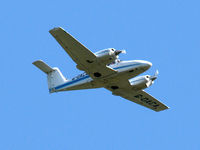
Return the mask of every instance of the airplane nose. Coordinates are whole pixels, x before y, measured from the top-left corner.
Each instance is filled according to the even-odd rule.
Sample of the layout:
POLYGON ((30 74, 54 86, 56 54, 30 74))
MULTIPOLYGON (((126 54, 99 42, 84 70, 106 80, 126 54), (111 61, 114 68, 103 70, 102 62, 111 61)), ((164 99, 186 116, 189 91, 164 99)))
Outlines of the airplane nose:
POLYGON ((148 70, 152 65, 152 63, 148 61, 142 60, 134 60, 134 62, 136 62, 141 65, 139 66, 144 70, 148 70))
POLYGON ((147 69, 149 69, 152 65, 152 63, 148 61, 142 61, 143 66, 147 69))
POLYGON ((146 64, 149 69, 152 65, 152 63, 147 61, 146 60, 146 64))

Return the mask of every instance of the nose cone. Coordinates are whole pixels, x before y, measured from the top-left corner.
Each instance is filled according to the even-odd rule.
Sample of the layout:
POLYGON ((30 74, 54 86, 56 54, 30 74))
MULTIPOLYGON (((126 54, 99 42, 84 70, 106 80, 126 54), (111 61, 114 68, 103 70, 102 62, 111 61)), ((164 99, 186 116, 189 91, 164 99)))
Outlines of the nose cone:
POLYGON ((122 50, 115 50, 115 55, 120 55, 118 54, 122 53, 122 50))
POLYGON ((149 78, 153 81, 158 78, 157 77, 157 76, 153 76, 149 78))
POLYGON ((147 61, 145 61, 144 64, 147 68, 148 70, 152 65, 152 63, 147 61))
POLYGON ((148 61, 141 60, 137 60, 137 63, 141 64, 141 67, 146 70, 150 68, 152 65, 152 63, 148 61))

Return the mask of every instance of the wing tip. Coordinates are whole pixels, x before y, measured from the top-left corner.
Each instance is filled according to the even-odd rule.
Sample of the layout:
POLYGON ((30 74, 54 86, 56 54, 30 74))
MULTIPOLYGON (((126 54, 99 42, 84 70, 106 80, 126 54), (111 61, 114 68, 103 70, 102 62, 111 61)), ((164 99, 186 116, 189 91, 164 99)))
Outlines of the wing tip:
POLYGON ((170 107, 166 106, 164 108, 157 110, 154 111, 159 112, 165 110, 170 109, 170 107))
POLYGON ((39 62, 43 63, 45 61, 41 60, 37 60, 31 63, 34 65, 35 65, 39 62))
POLYGON ((65 30, 61 27, 55 27, 52 29, 48 31, 51 33, 52 33, 56 31, 63 30, 63 31, 65 30))

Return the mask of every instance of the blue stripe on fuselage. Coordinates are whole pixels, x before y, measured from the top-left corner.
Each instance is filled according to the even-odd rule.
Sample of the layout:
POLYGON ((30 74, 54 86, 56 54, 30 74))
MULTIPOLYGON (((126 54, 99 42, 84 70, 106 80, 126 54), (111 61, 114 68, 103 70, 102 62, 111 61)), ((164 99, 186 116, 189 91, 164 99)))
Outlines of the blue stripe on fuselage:
MULTIPOLYGON (((53 89, 57 90, 66 86, 68 86, 82 80, 86 79, 90 77, 91 76, 87 75, 83 77, 75 80, 73 80, 63 84, 56 87, 53 89)), ((131 64, 133 65, 129 65, 117 67, 112 68, 112 69, 116 69, 127 68, 127 67, 139 65, 140 64, 131 64)), ((50 88, 49 90, 51 90, 50 88)))
POLYGON ((73 80, 63 84, 64 85, 60 85, 54 88, 56 89, 56 90, 64 87, 77 82, 85 79, 91 77, 89 75, 85 75, 87 76, 74 80, 73 80))

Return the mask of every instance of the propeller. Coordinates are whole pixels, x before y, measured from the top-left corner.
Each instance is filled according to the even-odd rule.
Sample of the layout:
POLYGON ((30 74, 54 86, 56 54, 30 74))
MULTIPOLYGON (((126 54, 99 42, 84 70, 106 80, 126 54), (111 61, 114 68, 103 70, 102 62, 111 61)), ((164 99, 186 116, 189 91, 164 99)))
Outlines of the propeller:
POLYGON ((159 72, 157 69, 154 75, 154 76, 158 76, 159 72))
POLYGON ((126 50, 121 50, 122 52, 120 53, 126 54, 126 50))
POLYGON ((122 53, 126 54, 126 50, 115 50, 115 55, 120 55, 118 54, 122 53))
POLYGON ((155 73, 153 76, 149 76, 148 81, 146 84, 148 88, 150 86, 154 83, 155 78, 156 80, 159 73, 157 69, 155 73))
POLYGON ((156 79, 157 79, 159 73, 157 69, 154 75, 149 78, 153 81, 156 79))

